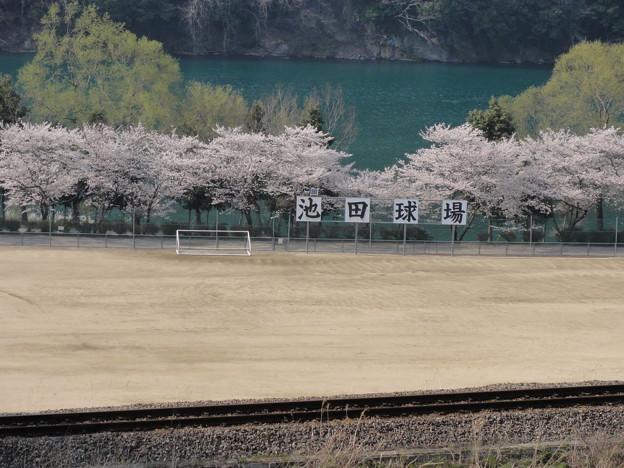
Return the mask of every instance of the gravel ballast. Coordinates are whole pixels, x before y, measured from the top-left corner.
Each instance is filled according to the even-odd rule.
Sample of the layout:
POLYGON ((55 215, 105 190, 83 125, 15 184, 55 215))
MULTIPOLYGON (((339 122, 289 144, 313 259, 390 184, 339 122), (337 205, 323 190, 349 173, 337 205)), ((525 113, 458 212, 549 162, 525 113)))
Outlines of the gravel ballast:
POLYGON ((469 447, 499 447, 516 444, 575 443, 585 444, 621 438, 624 433, 624 407, 611 406, 495 412, 457 415, 435 415, 385 419, 364 417, 358 420, 313 422, 235 427, 218 427, 166 430, 128 433, 107 433, 61 437, 6 438, 0 439, 0 467, 70 466, 202 466, 244 466, 240 460, 255 460, 268 457, 273 460, 346 454, 350 456, 377 456, 390 451, 405 452, 421 449, 446 448, 451 451, 469 447))

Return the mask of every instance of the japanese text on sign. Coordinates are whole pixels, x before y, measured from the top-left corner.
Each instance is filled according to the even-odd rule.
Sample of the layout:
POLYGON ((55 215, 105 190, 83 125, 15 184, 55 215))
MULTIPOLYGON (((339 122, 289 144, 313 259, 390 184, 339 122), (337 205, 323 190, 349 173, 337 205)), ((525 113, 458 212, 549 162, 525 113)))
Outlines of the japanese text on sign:
POLYGON ((321 222, 322 208, 321 203, 322 197, 297 197, 296 208, 296 217, 297 221, 317 222, 321 222))
POLYGON ((441 223, 448 225, 466 225, 467 221, 467 201, 463 200, 444 200, 442 203, 442 218, 441 223))
POLYGON ((370 198, 345 198, 345 222, 365 223, 369 223, 370 213, 370 198))
POLYGON ((414 224, 418 224, 418 200, 412 199, 394 199, 393 218, 393 223, 414 224))

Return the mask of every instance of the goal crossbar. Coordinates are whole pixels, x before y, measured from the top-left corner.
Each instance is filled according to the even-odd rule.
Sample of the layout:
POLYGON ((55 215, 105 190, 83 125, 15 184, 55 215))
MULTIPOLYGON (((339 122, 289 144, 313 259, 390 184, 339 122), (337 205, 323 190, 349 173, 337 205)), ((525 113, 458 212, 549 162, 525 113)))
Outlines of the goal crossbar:
POLYGON ((197 255, 236 256, 251 256, 251 243, 249 231, 209 230, 202 230, 185 229, 176 231, 176 253, 179 255, 197 255))

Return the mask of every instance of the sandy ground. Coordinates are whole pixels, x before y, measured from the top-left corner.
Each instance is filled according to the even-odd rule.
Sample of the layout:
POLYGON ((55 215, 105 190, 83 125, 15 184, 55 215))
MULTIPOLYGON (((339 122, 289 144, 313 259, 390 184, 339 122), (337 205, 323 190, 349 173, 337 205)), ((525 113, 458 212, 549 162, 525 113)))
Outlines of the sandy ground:
POLYGON ((344 254, 262 253, 250 257, 181 257, 170 251, 21 248, 0 248, 0 413, 158 402, 331 395, 466 387, 509 382, 559 382, 624 379, 624 259, 357 256, 344 254))

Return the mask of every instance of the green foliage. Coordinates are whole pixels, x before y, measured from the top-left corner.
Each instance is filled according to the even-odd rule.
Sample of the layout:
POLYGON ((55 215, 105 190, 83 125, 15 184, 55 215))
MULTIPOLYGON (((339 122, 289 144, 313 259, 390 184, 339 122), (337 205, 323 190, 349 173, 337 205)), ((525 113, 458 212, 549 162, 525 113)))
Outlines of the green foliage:
MULTIPOLYGON (((624 35, 624 5, 621 0, 350 0, 346 2, 333 2, 270 0, 133 0, 81 0, 82 4, 91 5, 108 14, 112 21, 119 22, 135 34, 164 42, 168 48, 205 53, 217 50, 238 52, 256 47, 260 39, 276 34, 287 25, 290 31, 300 31, 301 39, 316 33, 327 35, 336 20, 346 27, 391 38, 417 31, 448 50, 473 59, 510 60, 537 59, 551 60, 580 38, 613 42, 621 40, 624 35)), ((12 37, 17 28, 22 39, 26 39, 46 12, 52 0, 0 0, 0 19, 7 32, 5 38, 12 37)), ((288 40, 295 44, 298 39, 291 36, 288 40)))
POLYGON ((46 121, 71 126, 94 120, 105 121, 113 125, 136 124, 140 122, 149 128, 166 128, 171 125, 176 99, 174 92, 181 81, 181 77, 177 61, 163 52, 161 43, 140 38, 124 29, 122 24, 112 22, 107 14, 100 16, 93 5, 83 7, 74 1, 61 6, 54 3, 42 21, 43 30, 34 36, 38 51, 33 60, 19 71, 18 83, 31 110, 31 119, 37 122, 46 121))
POLYGON ((478 110, 473 110, 469 112, 468 121, 472 126, 482 131, 485 137, 491 141, 497 141, 502 139, 511 137, 515 133, 515 128, 513 123, 511 114, 507 111, 503 109, 496 98, 492 97, 490 100, 488 109, 484 111, 478 110))
POLYGON ((615 231, 611 230, 599 231, 584 231, 578 227, 574 229, 562 230, 556 233, 556 238, 559 242, 570 243, 582 243, 613 244, 615 241, 615 231))
POLYGON ((499 234, 501 238, 507 242, 514 242, 516 239, 516 233, 513 231, 503 231, 499 234))
POLYGON ((515 98, 502 97, 501 102, 513 116, 519 135, 534 134, 541 130, 550 129, 556 130, 567 128, 578 134, 587 133, 590 129, 621 125, 624 121, 624 44, 605 44, 598 42, 584 42, 575 46, 567 53, 557 59, 550 79, 544 86, 530 88, 515 98))
POLYGON ((197 136, 204 141, 208 141, 216 135, 214 131, 215 126, 236 127, 244 125, 249 112, 247 103, 238 90, 234 90, 231 86, 214 86, 210 84, 191 81, 187 86, 180 112, 179 130, 185 134, 197 136))
POLYGON ((0 231, 4 230, 8 231, 17 232, 19 229, 21 225, 20 221, 16 220, 8 220, 4 219, 6 220, 0 220, 0 231))
POLYGON ((15 123, 26 116, 26 110, 21 103, 21 99, 13 86, 12 80, 10 75, 0 75, 0 122, 7 124, 15 123))
POLYGON ((245 128, 248 132, 255 133, 265 133, 266 131, 264 123, 265 116, 265 112, 260 102, 255 101, 252 106, 245 120, 245 128))
POLYGON ((624 35, 624 4, 619 0, 594 0, 585 2, 586 6, 583 10, 581 18, 582 29, 588 38, 601 38, 602 40, 611 41, 621 39, 624 35))
POLYGON ((180 33, 178 23, 178 18, 179 2, 175 0, 135 0, 131 1, 123 0, 89 0, 89 2, 97 7, 99 11, 106 12, 113 21, 123 23, 126 28, 138 36, 144 36, 161 41, 168 39, 168 33, 175 32, 180 33))
POLYGON ((159 231, 159 227, 156 225, 152 223, 147 223, 142 225, 138 226, 140 234, 143 235, 156 235, 159 231))
POLYGON ((183 229, 187 226, 180 223, 166 223, 161 226, 162 231, 163 235, 170 236, 174 236, 176 235, 176 231, 180 229, 183 229))
POLYGON ((302 126, 306 126, 309 125, 316 129, 316 131, 321 132, 323 131, 323 125, 324 123, 319 106, 317 105, 312 105, 306 109, 307 114, 301 123, 302 126))
POLYGON ((357 15, 365 21, 368 21, 376 23, 386 23, 392 20, 394 20, 401 11, 402 2, 386 2, 375 0, 352 0, 352 5, 357 15))

